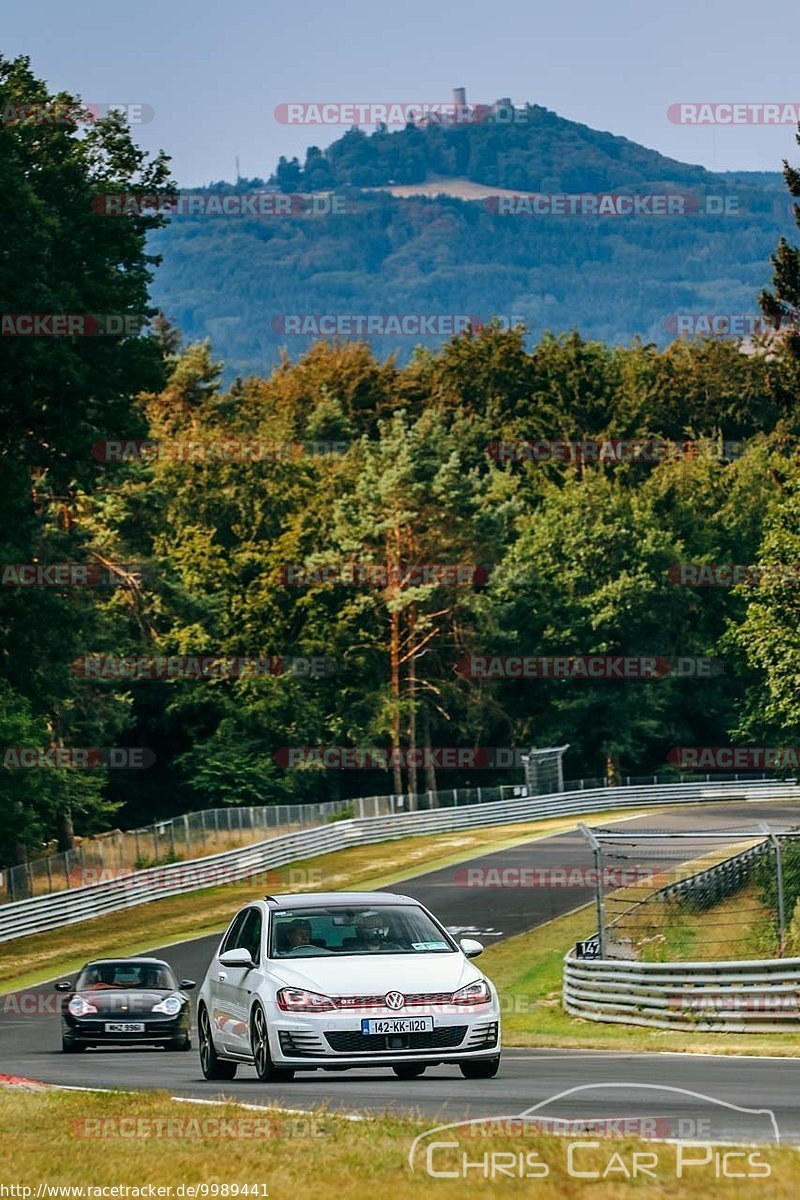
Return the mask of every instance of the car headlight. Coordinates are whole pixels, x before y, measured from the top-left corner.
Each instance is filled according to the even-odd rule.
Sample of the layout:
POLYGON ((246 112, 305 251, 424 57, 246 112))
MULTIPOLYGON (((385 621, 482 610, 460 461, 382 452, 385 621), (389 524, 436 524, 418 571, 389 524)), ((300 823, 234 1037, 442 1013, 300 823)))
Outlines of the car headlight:
POLYGON ((182 1000, 176 996, 170 996, 153 1006, 151 1011, 156 1012, 162 1012, 170 1016, 176 1016, 180 1011, 183 1004, 182 1000))
POLYGON ((278 1007, 281 1011, 309 1013, 334 1010, 336 1006, 332 999, 322 994, 294 988, 285 988, 278 991, 276 998, 278 1007))
POLYGON ((79 1018, 98 1011, 96 1007, 81 996, 77 995, 71 998, 67 1007, 70 1014, 75 1017, 79 1018))
POLYGON ((458 990, 453 994, 451 1003, 460 1006, 473 1006, 491 1003, 491 992, 485 980, 479 980, 458 990))

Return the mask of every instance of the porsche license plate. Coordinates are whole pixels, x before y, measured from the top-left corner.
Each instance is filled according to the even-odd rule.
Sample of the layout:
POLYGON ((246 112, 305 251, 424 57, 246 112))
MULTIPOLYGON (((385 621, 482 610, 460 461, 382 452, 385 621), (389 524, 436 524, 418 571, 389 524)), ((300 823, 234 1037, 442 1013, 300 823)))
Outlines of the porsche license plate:
POLYGON ((145 1027, 144 1023, 128 1022, 122 1022, 108 1023, 105 1023, 105 1032, 112 1033, 125 1033, 144 1032, 145 1027))
POLYGON ((424 1032, 429 1032, 433 1030, 433 1018, 429 1016, 424 1017, 384 1018, 362 1019, 361 1026, 362 1034, 402 1034, 424 1032))

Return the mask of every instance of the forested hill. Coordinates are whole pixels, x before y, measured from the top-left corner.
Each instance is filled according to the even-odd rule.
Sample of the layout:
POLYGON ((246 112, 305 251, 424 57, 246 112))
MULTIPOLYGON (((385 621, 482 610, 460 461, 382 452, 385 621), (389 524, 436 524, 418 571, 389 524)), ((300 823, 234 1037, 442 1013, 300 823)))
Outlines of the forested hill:
MULTIPOLYGON (((379 129, 370 135, 354 127, 323 151, 311 145, 302 164, 297 158, 280 160, 273 179, 285 191, 314 191, 346 186, 367 187, 424 182, 429 176, 457 176, 488 186, 529 191, 595 191, 662 186, 705 186, 715 178, 705 168, 671 159, 627 139, 565 119, 542 106, 530 104, 514 110, 515 120, 495 119, 490 115, 477 123, 411 125, 395 130, 379 129)), ((501 116, 512 110, 500 109, 501 116)))
MULTIPOLYGON (((519 112, 530 119, 520 121, 346 133, 324 151, 311 146, 303 162, 280 160, 271 186, 293 196, 292 213, 284 216, 180 216, 152 236, 151 248, 164 257, 153 288, 153 299, 190 339, 211 338, 214 351, 226 364, 227 375, 269 372, 284 348, 294 359, 326 332, 312 320, 309 334, 291 331, 301 317, 365 317, 370 314, 470 315, 487 322, 496 314, 509 323, 522 320, 533 344, 544 333, 577 329, 585 336, 623 345, 636 336, 663 346, 675 336, 678 315, 757 314, 756 296, 769 278, 769 257, 782 233, 791 236, 793 226, 784 185, 778 173, 714 175, 700 167, 671 160, 624 138, 598 132, 533 105, 519 112), (422 183, 431 176, 526 192, 677 193, 694 198, 685 215, 505 215, 488 199, 465 201, 454 196, 398 198, 376 188, 422 183), (312 193, 323 209, 312 216, 293 206, 300 193, 312 193), (327 212, 321 191, 333 196, 341 211, 327 212)), ((438 347, 448 338, 444 333, 392 336, 372 332, 368 339, 375 353, 408 362, 416 344, 438 347)), ((209 184, 205 192, 259 191, 267 178, 209 184)))

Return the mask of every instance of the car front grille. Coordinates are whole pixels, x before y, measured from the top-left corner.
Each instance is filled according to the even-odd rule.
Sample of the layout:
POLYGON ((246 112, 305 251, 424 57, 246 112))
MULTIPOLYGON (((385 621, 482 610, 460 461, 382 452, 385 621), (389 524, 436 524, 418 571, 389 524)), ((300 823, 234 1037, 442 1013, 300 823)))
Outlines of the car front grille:
MULTIPOLYGON (((342 1009, 352 1009, 373 1007, 386 1008, 386 993, 369 995, 353 995, 332 997, 336 1006, 342 1009)), ((432 993, 404 993, 405 1001, 403 1008, 432 1005, 446 1005, 452 1002, 453 992, 436 992, 432 993)))
POLYGON ((395 1035, 373 1034, 369 1035, 356 1031, 338 1031, 325 1034, 327 1042, 334 1051, 341 1053, 397 1052, 450 1048, 460 1045, 467 1031, 467 1026, 444 1026, 430 1031, 395 1035))

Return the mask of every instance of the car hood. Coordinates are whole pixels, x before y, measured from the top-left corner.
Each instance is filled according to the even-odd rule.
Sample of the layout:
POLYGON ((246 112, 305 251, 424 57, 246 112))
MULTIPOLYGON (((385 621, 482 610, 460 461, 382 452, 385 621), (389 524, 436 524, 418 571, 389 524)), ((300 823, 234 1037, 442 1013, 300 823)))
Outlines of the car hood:
POLYGON ((452 992, 482 978, 482 973, 460 953, 449 954, 399 955, 323 957, 270 963, 269 974, 282 985, 334 995, 351 995, 382 994, 394 990, 406 993, 452 992))

